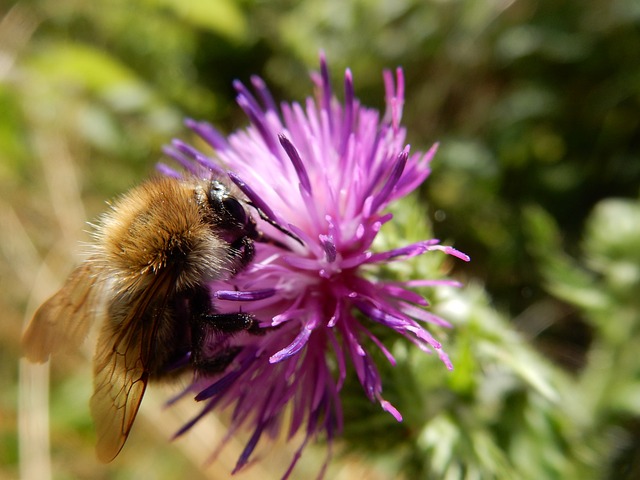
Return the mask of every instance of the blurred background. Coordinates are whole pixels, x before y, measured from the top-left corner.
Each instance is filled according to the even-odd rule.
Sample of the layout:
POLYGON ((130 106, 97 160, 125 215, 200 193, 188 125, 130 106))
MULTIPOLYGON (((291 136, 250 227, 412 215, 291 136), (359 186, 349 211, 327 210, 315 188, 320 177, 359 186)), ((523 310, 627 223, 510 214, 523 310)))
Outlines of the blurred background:
MULTIPOLYGON (((253 73, 265 78, 276 99, 300 101, 313 91, 307 73, 318 68, 318 51, 325 50, 338 93, 345 67, 353 69, 356 94, 365 105, 383 109, 382 69, 403 66, 406 78, 405 124, 414 151, 441 142, 431 175, 417 197, 397 209, 412 227, 402 238, 437 236, 473 257, 470 264, 420 258, 412 266, 416 276, 451 275, 467 284, 463 289, 425 291, 435 310, 455 324, 453 331, 439 333, 457 369, 450 373, 435 360, 389 338, 400 365, 385 369, 385 396, 405 414, 401 425, 367 401, 355 382, 344 389, 345 435, 336 445, 327 478, 568 479, 640 478, 640 95, 640 3, 635 0, 353 0, 182 0, 5 1, 0 4, 0 329, 0 478, 180 478, 227 478, 243 445, 234 439, 210 467, 203 466, 224 435, 224 418, 210 417, 199 430, 172 444, 166 440, 193 411, 186 405, 164 411, 162 404, 171 390, 155 389, 145 399, 142 415, 122 455, 110 465, 99 465, 93 453, 93 432, 87 405, 91 387, 89 362, 79 353, 53 362, 49 397, 47 368, 19 367, 19 338, 23 323, 81 259, 79 243, 88 240, 86 223, 106 208, 104 202, 151 174, 164 146, 174 137, 191 138, 181 122, 185 116, 208 120, 227 133, 247 124, 234 100, 233 79, 247 82, 253 73), (50 455, 46 454, 48 436, 39 419, 50 425, 50 455)), ((236 478, 279 479, 296 447, 281 440, 259 449, 259 461, 236 478)), ((292 478, 314 477, 326 457, 322 443, 307 450, 292 478)))

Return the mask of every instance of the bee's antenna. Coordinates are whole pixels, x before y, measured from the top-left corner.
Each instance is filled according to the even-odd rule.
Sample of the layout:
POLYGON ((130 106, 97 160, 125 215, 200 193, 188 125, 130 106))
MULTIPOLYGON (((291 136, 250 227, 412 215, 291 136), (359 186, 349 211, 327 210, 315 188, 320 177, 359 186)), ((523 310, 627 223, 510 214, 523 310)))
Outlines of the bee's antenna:
MULTIPOLYGON (((257 211, 261 219, 268 223, 281 232, 293 239, 301 245, 305 245, 301 239, 278 223, 274 219, 275 215, 269 207, 251 187, 246 183, 233 171, 228 171, 227 174, 234 184, 245 194, 248 199, 247 203, 257 211)), ((275 244, 279 246, 284 247, 282 243, 272 239, 264 240, 265 237, 261 235, 262 239, 257 239, 260 241, 264 241, 275 244)))
MULTIPOLYGON (((294 240, 300 244, 304 246, 304 242, 298 237, 290 231, 285 228, 270 217, 260 208, 256 204, 251 201, 247 203, 257 211, 260 218, 278 230, 294 240)), ((257 241, 262 241, 268 243, 272 243, 281 247, 286 247, 282 243, 278 241, 265 236, 261 234, 257 241)))

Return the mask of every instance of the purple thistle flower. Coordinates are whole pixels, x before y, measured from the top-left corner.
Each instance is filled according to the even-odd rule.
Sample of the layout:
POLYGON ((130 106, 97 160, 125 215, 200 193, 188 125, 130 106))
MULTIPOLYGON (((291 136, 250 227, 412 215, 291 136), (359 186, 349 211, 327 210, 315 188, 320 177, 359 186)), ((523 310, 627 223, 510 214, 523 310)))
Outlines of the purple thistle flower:
MULTIPOLYGON (((251 426, 253 432, 233 471, 245 466, 263 433, 273 437, 287 424, 290 437, 302 430, 305 438, 284 477, 288 476, 308 441, 323 433, 329 443, 343 428, 340 394, 350 361, 366 395, 401 422, 401 413, 382 397, 382 379, 367 347, 379 348, 393 365, 395 358, 366 326, 372 321, 399 333, 425 352, 435 352, 449 370, 453 367, 442 347, 425 328, 425 323, 448 327, 448 323, 423 309, 428 303, 411 288, 425 285, 456 284, 450 281, 416 280, 401 282, 376 279, 376 268, 381 264, 405 259, 438 249, 468 262, 469 257, 432 239, 383 252, 372 252, 372 244, 382 226, 393 218, 385 209, 390 203, 413 192, 428 176, 436 145, 426 152, 411 153, 400 124, 404 99, 404 82, 402 70, 384 72, 387 110, 383 118, 374 110, 362 107, 355 97, 351 72, 346 70, 344 85, 344 104, 338 103, 331 89, 327 64, 322 55, 320 73, 312 76, 316 89, 316 99, 308 98, 304 105, 283 103, 278 108, 262 79, 251 78, 254 93, 236 81, 237 101, 251 121, 250 126, 225 137, 207 123, 187 119, 186 125, 215 150, 211 157, 176 139, 164 152, 193 173, 225 174, 271 222, 258 221, 260 229, 275 242, 256 244, 255 263, 228 281, 211 284, 212 297, 219 312, 250 312, 258 319, 264 335, 240 335, 234 339, 242 349, 223 375, 196 378, 182 395, 195 392, 195 399, 204 403, 201 413, 177 433, 184 433, 212 408, 232 408, 230 435, 242 426, 251 426), (289 237, 272 225, 276 224, 293 234, 289 237), (291 414, 287 423, 284 413, 289 405, 291 414)), ((160 167, 165 174, 181 175, 167 166, 160 167)))

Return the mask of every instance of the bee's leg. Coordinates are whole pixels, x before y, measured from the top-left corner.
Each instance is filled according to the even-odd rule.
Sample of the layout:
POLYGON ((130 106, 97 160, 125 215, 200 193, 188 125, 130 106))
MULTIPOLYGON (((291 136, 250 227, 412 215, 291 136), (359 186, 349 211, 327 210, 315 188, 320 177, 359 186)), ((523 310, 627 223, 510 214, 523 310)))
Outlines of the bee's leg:
POLYGON ((214 374, 221 373, 226 369, 240 352, 243 348, 239 347, 234 347, 226 346, 225 348, 219 349, 212 355, 203 355, 201 350, 194 350, 191 363, 196 372, 210 375, 214 374))
POLYGON ((237 313, 211 314, 206 314, 201 316, 200 319, 209 329, 222 333, 230 334, 245 331, 250 331, 254 328, 254 324, 257 323, 253 315, 239 312, 237 313))
POLYGON ((230 335, 242 331, 252 331, 257 323, 252 315, 239 313, 231 314, 203 314, 192 323, 192 348, 191 363, 196 370, 202 373, 212 374, 223 372, 243 348, 238 346, 229 346, 228 341, 230 335))
POLYGON ((211 313, 211 306, 209 293, 204 287, 193 292, 191 299, 191 342, 192 346, 191 361, 192 366, 199 372, 212 374, 224 371, 242 349, 241 347, 228 345, 228 340, 235 333, 243 331, 251 332, 258 329, 257 322, 252 315, 244 313, 211 313))

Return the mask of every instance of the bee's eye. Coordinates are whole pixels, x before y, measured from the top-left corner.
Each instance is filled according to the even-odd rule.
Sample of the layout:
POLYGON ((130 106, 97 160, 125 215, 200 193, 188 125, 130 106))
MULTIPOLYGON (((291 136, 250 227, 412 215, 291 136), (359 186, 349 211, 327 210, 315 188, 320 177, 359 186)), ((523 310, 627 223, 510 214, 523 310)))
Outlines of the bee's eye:
POLYGON ((247 214, 244 208, 240 202, 234 198, 228 197, 223 199, 222 203, 224 208, 229 215, 241 225, 243 226, 247 224, 247 214))

